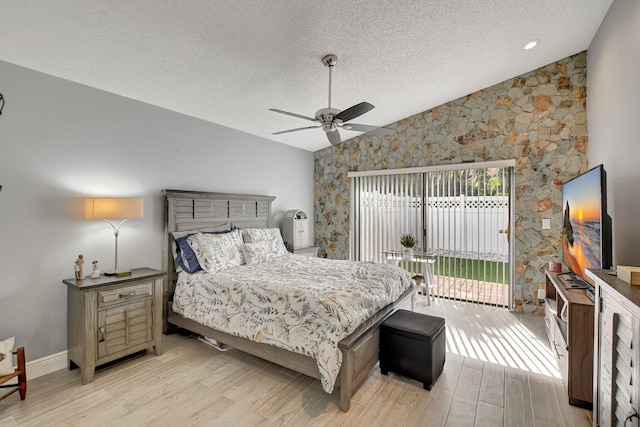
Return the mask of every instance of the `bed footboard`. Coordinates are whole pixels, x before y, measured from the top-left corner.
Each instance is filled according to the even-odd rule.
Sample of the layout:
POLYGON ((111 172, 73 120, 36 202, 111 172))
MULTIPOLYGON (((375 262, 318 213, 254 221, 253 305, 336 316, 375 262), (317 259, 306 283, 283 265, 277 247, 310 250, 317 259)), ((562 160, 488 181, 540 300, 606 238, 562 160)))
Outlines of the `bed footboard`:
POLYGON ((379 348, 380 326, 382 322, 390 316, 398 305, 408 298, 411 298, 412 304, 416 289, 412 286, 393 304, 391 304, 371 317, 367 322, 359 327, 353 334, 339 342, 339 347, 342 352, 343 360, 341 370, 337 381, 340 388, 340 397, 339 408, 345 412, 349 410, 351 398, 355 389, 360 385, 379 360, 379 348))
POLYGON ((345 412, 349 410, 351 398, 354 390, 365 378, 379 360, 378 350, 379 346, 379 325, 373 328, 359 339, 351 348, 341 348, 343 357, 343 363, 339 378, 340 395, 339 408, 345 412))

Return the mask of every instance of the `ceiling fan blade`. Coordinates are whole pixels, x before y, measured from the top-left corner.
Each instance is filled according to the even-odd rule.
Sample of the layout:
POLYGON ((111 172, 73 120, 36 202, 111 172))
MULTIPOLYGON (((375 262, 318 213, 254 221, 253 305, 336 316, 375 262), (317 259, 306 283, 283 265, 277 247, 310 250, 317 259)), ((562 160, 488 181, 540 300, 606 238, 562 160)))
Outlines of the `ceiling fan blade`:
POLYGON ((313 118, 294 113, 288 112, 283 110, 275 109, 269 109, 269 111, 271 111, 287 115, 303 119, 311 121, 318 121, 314 118, 313 118))
POLYGON ((299 128, 292 129, 276 132, 272 133, 272 135, 276 135, 293 132, 310 129, 313 129, 322 127, 322 125, 318 125, 316 126, 311 126, 299 128))
POLYGON ((332 145, 339 145, 341 142, 341 138, 339 133, 337 129, 332 131, 326 132, 327 136, 329 140, 332 145))
POLYGON ((343 129, 374 134, 378 134, 389 135, 395 133, 395 130, 388 128, 369 125, 359 124, 353 123, 349 123, 342 126, 343 129))
POLYGON ((371 104, 366 102, 362 102, 351 107, 335 115, 335 119, 339 120, 343 122, 346 122, 362 115, 376 107, 371 104))

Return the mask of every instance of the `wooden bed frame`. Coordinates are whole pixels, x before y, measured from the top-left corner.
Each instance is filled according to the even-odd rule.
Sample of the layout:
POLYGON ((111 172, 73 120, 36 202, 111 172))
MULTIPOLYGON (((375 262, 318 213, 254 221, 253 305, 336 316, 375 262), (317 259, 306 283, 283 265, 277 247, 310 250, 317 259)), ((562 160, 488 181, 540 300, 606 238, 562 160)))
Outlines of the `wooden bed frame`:
MULTIPOLYGON (((163 190, 166 211, 164 269, 167 273, 164 300, 164 332, 169 333, 173 327, 179 327, 214 339, 240 350, 314 378, 321 379, 316 361, 311 357, 225 333, 199 324, 172 311, 172 302, 177 275, 174 266, 171 231, 186 231, 224 225, 240 228, 262 228, 271 227, 271 204, 275 197, 269 196, 172 190, 163 190)), ((402 294, 399 299, 376 313, 350 335, 338 343, 343 359, 341 369, 336 382, 340 390, 339 408, 345 412, 349 410, 351 397, 355 389, 365 378, 378 361, 379 326, 395 309, 398 304, 408 298, 413 298, 415 291, 413 286, 402 294)))

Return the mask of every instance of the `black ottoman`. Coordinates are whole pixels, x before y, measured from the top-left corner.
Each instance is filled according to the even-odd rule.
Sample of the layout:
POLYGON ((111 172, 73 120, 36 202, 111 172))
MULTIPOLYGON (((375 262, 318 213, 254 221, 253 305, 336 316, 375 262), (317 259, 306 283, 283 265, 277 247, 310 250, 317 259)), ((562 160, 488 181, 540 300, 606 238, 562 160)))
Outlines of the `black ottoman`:
POLYGON ((430 390, 442 371, 445 361, 446 340, 445 327, 445 319, 404 310, 399 310, 394 313, 381 324, 380 335, 380 367, 382 375, 387 375, 390 371, 421 382, 425 390, 430 390))

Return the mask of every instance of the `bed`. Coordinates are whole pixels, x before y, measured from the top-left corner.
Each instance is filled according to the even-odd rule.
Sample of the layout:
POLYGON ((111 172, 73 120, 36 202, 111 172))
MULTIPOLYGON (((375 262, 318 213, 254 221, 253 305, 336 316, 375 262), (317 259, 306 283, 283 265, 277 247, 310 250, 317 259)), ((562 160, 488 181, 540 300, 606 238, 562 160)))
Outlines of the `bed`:
MULTIPOLYGON (((340 389, 339 408, 348 412, 353 391, 366 377, 378 360, 379 325, 392 313, 398 304, 414 295, 414 288, 402 270, 380 270, 397 268, 392 266, 368 263, 350 263, 346 261, 330 261, 285 254, 265 264, 247 264, 217 272, 177 273, 174 263, 175 248, 174 235, 202 230, 231 229, 238 233, 271 228, 271 204, 275 197, 267 196, 171 190, 164 190, 166 213, 165 248, 165 269, 168 274, 164 303, 165 334, 177 327, 211 338, 240 350, 320 380, 326 392, 330 392, 335 384, 340 389), (303 307, 315 306, 332 307, 336 305, 336 300, 310 302, 301 298, 322 298, 324 287, 330 288, 332 280, 337 280, 340 274, 358 278, 353 282, 360 287, 354 291, 358 296, 368 289, 375 297, 379 286, 392 289, 387 297, 381 296, 378 303, 367 305, 367 312, 345 308, 345 313, 337 313, 334 319, 322 318, 314 322, 313 330, 323 332, 322 340, 334 327, 329 322, 342 322, 346 326, 341 335, 332 336, 333 342, 322 350, 306 350, 292 344, 288 346, 273 339, 243 333, 226 327, 231 317, 244 315, 252 316, 242 304, 251 297, 261 304, 272 296, 257 292, 276 292, 279 296, 290 294, 294 307, 287 301, 285 308, 298 316, 303 307), (197 292, 220 307, 223 300, 229 304, 224 307, 225 318, 198 299, 190 300, 197 292), (280 274, 281 282, 267 285, 269 268, 280 274), (333 276, 325 274, 327 262, 344 263, 330 266, 337 272, 344 267, 345 271, 333 276), (245 290, 241 301, 231 292, 238 287, 245 290), (299 280, 304 284, 286 289, 287 282, 299 280), (315 280, 304 279, 300 272, 309 270, 315 280), (381 277, 382 285, 374 283, 372 278, 381 277), (338 360, 332 359, 332 352, 338 353, 338 360), (388 278, 396 276, 399 284, 388 278), (369 279, 371 288, 364 287, 369 279)), ((349 299, 338 297, 340 306, 349 299)), ((302 325, 305 331, 311 331, 310 327, 302 325)), ((262 308, 267 313, 273 308, 262 308)))

